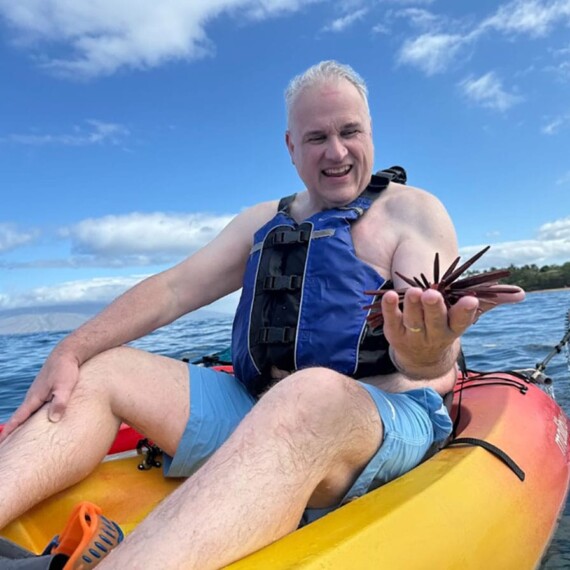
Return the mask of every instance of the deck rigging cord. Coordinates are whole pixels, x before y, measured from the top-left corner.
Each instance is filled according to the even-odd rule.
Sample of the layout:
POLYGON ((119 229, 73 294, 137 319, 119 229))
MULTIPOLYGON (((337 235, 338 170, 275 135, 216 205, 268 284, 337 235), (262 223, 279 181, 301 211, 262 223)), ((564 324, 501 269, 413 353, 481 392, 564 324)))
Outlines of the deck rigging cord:
POLYGON ((551 359, 556 355, 561 353, 563 348, 570 342, 570 310, 567 311, 565 322, 565 326, 566 332, 561 340, 541 362, 537 363, 533 373, 531 374, 530 379, 531 382, 536 382, 542 377, 544 382, 548 384, 552 382, 551 378, 544 377, 543 373, 551 359))
POLYGON ((546 391, 551 392, 552 379, 544 375, 544 371, 549 362, 555 355, 560 353, 570 340, 570 309, 566 315, 565 333, 562 339, 551 351, 544 360, 538 363, 534 369, 512 371, 511 374, 523 382, 511 381, 493 376, 493 373, 476 373, 470 377, 468 372, 475 373, 468 370, 463 352, 458 360, 458 364, 462 377, 459 387, 459 396, 457 408, 457 414, 454 422, 451 440, 447 443, 446 447, 457 446, 479 446, 491 453, 508 466, 521 481, 525 481, 525 473, 508 454, 496 446, 486 441, 477 438, 457 437, 458 428, 461 416, 461 407, 463 390, 475 385, 470 383, 485 378, 485 385, 490 380, 489 384, 502 384, 517 387, 524 396, 527 390, 524 383, 532 383, 545 385, 546 391))

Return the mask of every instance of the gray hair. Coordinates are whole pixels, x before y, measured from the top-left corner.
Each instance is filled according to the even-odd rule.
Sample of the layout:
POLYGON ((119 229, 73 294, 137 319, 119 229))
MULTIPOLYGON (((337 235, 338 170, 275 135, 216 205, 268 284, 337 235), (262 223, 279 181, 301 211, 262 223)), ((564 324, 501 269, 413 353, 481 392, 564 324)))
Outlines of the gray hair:
POLYGON ((325 83, 326 81, 343 79, 349 81, 358 91, 362 97, 369 115, 368 94, 368 90, 365 81, 353 68, 348 65, 340 63, 334 60, 327 60, 314 65, 301 74, 292 79, 285 91, 285 100, 287 116, 287 120, 289 123, 290 114, 295 100, 302 90, 320 83, 325 83))

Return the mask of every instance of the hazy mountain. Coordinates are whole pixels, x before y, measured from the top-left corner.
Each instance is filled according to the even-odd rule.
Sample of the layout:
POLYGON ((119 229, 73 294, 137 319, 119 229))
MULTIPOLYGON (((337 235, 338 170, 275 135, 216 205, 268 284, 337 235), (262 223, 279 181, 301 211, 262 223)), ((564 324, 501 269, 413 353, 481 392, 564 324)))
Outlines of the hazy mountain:
MULTIPOLYGON (((84 303, 82 304, 23 308, 0 311, 0 334, 17 334, 47 332, 68 331, 75 329, 101 310, 105 306, 100 304, 84 303)), ((202 309, 185 317, 187 319, 197 319, 227 317, 227 314, 206 309, 202 309)))

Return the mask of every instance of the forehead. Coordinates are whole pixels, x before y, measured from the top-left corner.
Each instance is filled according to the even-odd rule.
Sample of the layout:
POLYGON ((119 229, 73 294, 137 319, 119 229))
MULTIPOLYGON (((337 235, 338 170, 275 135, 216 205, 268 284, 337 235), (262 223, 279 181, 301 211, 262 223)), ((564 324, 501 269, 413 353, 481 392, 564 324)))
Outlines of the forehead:
POLYGON ((341 79, 339 80, 331 80, 304 88, 294 101, 291 109, 290 124, 291 129, 311 130, 315 128, 324 128, 328 125, 333 125, 356 122, 366 124, 370 121, 366 105, 362 96, 355 86, 347 80, 341 79))

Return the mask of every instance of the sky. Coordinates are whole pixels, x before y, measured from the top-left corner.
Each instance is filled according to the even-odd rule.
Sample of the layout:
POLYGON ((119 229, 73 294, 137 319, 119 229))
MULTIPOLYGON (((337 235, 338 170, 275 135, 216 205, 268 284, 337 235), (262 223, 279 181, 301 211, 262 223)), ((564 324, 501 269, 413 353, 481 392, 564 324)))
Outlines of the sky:
MULTIPOLYGON (((530 0, 459 2, 455 0, 161 0, 0 0, 0 310, 91 302, 107 302, 145 277, 173 265, 214 237, 237 213, 259 201, 278 198, 303 189, 286 151, 283 91, 291 78, 319 60, 334 59, 353 66, 368 82, 376 155, 375 170, 399 163, 407 169, 409 183, 432 192, 443 202, 455 223, 462 257, 471 255, 486 245, 493 246, 477 267, 561 264, 570 261, 570 0, 530 0)), ((233 311, 236 295, 215 304, 216 310, 233 311)))

